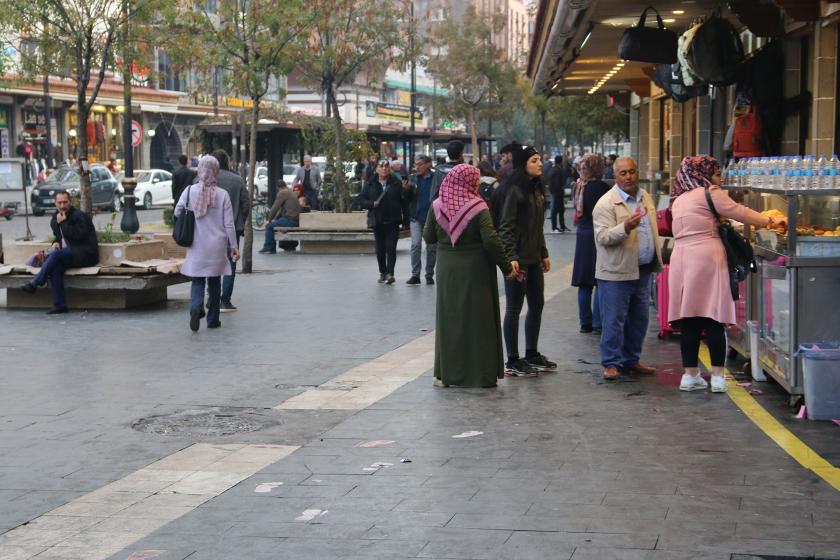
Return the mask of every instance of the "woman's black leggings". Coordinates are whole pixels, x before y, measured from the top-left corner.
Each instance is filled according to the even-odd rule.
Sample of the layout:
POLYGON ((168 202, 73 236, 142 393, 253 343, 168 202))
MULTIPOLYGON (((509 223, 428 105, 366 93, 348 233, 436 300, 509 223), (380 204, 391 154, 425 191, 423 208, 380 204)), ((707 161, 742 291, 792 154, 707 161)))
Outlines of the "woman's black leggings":
POLYGON ((721 367, 725 366, 726 350, 726 338, 724 325, 712 319, 704 317, 682 318, 678 323, 680 328, 680 342, 683 368, 698 368, 698 355, 700 346, 701 334, 705 331, 711 359, 712 366, 721 367))
POLYGON ((537 353, 542 311, 544 304, 544 275, 541 263, 520 265, 526 276, 524 282, 509 279, 505 281, 506 305, 503 329, 505 343, 509 360, 520 358, 518 347, 518 339, 519 319, 524 302, 527 297, 528 307, 525 324, 526 357, 530 357, 537 353))

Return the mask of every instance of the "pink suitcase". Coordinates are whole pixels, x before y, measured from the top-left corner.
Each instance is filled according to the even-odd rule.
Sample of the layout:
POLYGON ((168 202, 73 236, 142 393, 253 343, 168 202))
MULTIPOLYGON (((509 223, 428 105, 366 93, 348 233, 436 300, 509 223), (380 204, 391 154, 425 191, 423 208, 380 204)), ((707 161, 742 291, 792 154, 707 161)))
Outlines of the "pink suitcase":
POLYGON ((657 288, 657 305, 658 335, 660 339, 668 338, 672 334, 679 332, 676 328, 672 327, 668 321, 669 289, 668 275, 669 273, 669 264, 663 265, 663 271, 658 273, 656 282, 657 288))

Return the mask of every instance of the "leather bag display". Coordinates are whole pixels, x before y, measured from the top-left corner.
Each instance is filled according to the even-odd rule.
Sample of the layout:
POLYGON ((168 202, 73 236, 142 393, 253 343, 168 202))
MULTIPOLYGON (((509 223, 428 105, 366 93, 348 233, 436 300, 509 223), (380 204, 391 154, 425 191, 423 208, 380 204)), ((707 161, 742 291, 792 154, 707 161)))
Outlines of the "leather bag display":
POLYGON ((686 85, 683 80, 684 74, 679 63, 673 64, 661 64, 656 66, 653 81, 664 90, 667 95, 673 100, 681 103, 695 97, 701 96, 708 93, 708 85, 697 83, 691 86, 686 85))
POLYGON ((708 187, 706 187, 705 194, 707 203, 716 221, 718 234, 725 249, 730 282, 730 289, 734 301, 739 301, 739 284, 746 279, 749 273, 757 271, 757 266, 755 262, 753 248, 745 238, 735 230, 729 221, 722 221, 714 206, 708 187))
POLYGON ((666 29, 661 17, 655 8, 650 6, 642 12, 638 24, 625 30, 619 43, 617 56, 621 59, 661 64, 673 64, 677 62, 677 35, 672 31, 666 29), (656 14, 657 27, 645 27, 647 14, 650 9, 656 14))
POLYGON ((190 188, 188 185, 187 190, 187 197, 184 212, 175 218, 173 228, 173 238, 178 245, 184 247, 189 247, 193 244, 195 225, 195 214, 189 207, 190 188))

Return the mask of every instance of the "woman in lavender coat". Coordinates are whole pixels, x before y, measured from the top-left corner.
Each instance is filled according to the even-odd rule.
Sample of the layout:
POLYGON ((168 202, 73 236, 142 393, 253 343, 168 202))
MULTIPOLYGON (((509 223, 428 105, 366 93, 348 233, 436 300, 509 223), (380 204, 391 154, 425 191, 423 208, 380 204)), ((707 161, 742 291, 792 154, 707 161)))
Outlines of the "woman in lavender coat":
POLYGON ((193 332, 199 329, 200 320, 204 315, 204 294, 206 286, 208 293, 207 328, 216 328, 220 326, 219 313, 221 290, 221 277, 231 273, 227 252, 230 246, 231 257, 235 262, 239 259, 232 207, 229 196, 225 190, 218 187, 217 180, 219 169, 218 160, 212 156, 205 156, 199 162, 197 172, 198 182, 184 190, 174 210, 174 216, 180 216, 187 208, 192 209, 196 217, 193 244, 188 248, 185 262, 181 270, 183 274, 192 278, 190 317, 190 327, 193 332))

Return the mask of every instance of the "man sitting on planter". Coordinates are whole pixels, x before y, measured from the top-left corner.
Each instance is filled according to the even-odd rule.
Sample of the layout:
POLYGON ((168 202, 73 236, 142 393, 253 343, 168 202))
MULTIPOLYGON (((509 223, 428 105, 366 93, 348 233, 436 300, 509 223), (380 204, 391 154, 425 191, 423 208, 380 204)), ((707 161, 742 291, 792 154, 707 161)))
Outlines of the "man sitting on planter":
POLYGON ((265 238, 264 247, 258 252, 265 254, 272 254, 276 253, 276 245, 274 227, 299 227, 299 216, 301 212, 301 207, 295 192, 288 188, 285 182, 281 178, 277 182, 277 190, 275 200, 270 211, 267 224, 265 228, 265 238))
POLYGON ((57 210, 50 223, 55 240, 48 255, 39 272, 32 281, 20 287, 25 293, 35 293, 37 287, 45 285, 47 280, 51 281, 53 307, 47 314, 67 313, 64 285, 64 274, 67 269, 94 266, 98 261, 98 244, 96 231, 91 218, 71 205, 69 193, 62 191, 56 193, 55 202, 57 210))

